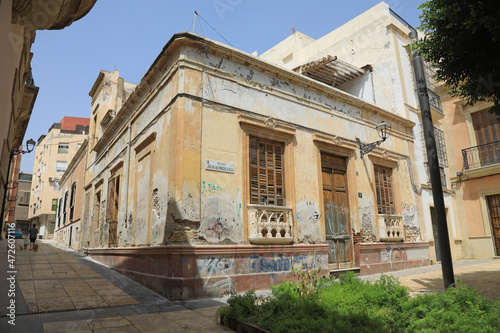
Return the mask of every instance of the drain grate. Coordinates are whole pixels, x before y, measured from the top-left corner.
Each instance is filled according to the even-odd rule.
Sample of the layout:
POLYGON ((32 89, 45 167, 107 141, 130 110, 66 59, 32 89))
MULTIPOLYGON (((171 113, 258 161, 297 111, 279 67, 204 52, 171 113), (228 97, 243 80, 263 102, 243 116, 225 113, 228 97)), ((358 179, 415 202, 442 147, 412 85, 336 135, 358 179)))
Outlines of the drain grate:
MULTIPOLYGON (((93 307, 89 307, 77 309, 69 309, 53 310, 33 312, 21 313, 16 313, 16 316, 21 316, 38 315, 58 313, 63 313, 81 311, 92 310, 103 309, 107 309, 120 308, 132 306, 133 306, 156 305, 170 303, 170 301, 166 300, 165 301, 155 302, 144 303, 134 304, 129 304, 110 306, 93 307)), ((3 318, 9 316, 6 314, 4 315, 0 315, 0 318, 3 318)))

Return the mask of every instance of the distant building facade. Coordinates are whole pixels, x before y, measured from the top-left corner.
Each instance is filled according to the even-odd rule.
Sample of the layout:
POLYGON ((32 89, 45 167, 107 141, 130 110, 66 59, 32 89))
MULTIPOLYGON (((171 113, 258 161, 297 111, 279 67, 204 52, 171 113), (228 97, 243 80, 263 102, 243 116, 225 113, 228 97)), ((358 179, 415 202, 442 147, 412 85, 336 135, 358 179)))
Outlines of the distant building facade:
POLYGON ((32 174, 20 173, 17 182, 17 189, 18 187, 14 216, 15 226, 21 230, 25 236, 26 234, 27 236, 30 225, 29 214, 30 192, 31 188, 32 174))
POLYGON ((449 150, 450 162, 450 172, 453 176, 451 180, 454 185, 459 226, 462 231, 462 246, 465 258, 485 258, 500 257, 500 122, 496 115, 488 112, 493 103, 488 101, 470 106, 457 97, 450 97, 447 88, 443 86, 444 96, 444 105, 446 116, 447 131, 454 144, 449 150))
POLYGON ((49 130, 48 134, 40 136, 35 152, 35 157, 33 179, 31 189, 31 196, 29 214, 30 220, 38 225, 42 237, 52 238, 56 225, 56 215, 58 203, 59 191, 59 181, 76 153, 87 137, 89 130, 90 118, 68 117, 63 117, 60 123, 54 123, 49 130))
POLYGON ((55 240, 78 251, 80 247, 80 237, 82 232, 81 225, 83 198, 84 180, 87 146, 89 140, 85 140, 69 164, 67 169, 61 177, 59 181, 59 185, 60 189, 58 199, 56 215, 56 224, 54 236, 55 240))

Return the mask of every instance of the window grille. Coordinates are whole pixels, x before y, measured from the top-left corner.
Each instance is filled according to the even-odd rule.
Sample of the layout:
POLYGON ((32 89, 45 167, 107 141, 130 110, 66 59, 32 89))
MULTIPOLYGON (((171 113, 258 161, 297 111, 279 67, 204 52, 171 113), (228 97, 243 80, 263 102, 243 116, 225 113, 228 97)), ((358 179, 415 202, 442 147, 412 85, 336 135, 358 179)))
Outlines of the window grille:
MULTIPOLYGON (((437 154, 439 166, 441 177, 442 186, 447 186, 445 167, 446 169, 448 166, 448 162, 445 141, 444 132, 434 125, 434 134, 437 154)), ((422 146, 424 152, 425 160, 424 165, 425 165, 428 177, 428 182, 430 182, 430 176, 426 151, 424 134, 423 127, 422 123, 420 126, 420 130, 422 146)))
POLYGON ((395 208, 393 196, 392 183, 392 169, 378 166, 374 166, 375 178, 375 183, 377 198, 377 205, 379 214, 395 214, 395 208))
POLYGON ((255 204, 281 206, 285 205, 284 195, 283 144, 276 142, 255 137, 250 137, 250 203, 255 204))

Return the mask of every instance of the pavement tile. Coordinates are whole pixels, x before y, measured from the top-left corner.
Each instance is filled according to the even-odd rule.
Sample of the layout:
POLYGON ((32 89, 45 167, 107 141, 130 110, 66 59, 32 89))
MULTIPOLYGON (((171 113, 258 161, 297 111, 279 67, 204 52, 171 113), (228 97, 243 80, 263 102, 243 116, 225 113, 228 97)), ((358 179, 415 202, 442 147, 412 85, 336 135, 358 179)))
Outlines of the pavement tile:
POLYGON ((133 326, 123 326, 125 327, 110 328, 106 328, 96 329, 92 332, 97 333, 140 333, 142 332, 135 327, 133 326))
POLYGON ((126 305, 133 304, 139 304, 136 300, 129 296, 125 294, 126 295, 105 295, 101 296, 104 300, 110 306, 126 305))
POLYGON ((43 326, 44 333, 56 333, 79 332, 92 332, 92 331, 88 324, 86 320, 75 320, 77 321, 72 321, 54 322, 44 323, 43 326))
POLYGON ((26 305, 28 309, 29 312, 37 312, 39 311, 38 306, 36 300, 37 299, 33 299, 27 300, 25 298, 26 305))
POLYGON ((163 316, 160 314, 144 314, 142 315, 127 316, 126 319, 129 321, 137 328, 142 332, 145 332, 158 329, 159 328, 166 328, 170 325, 172 325, 172 320, 163 316))
POLYGON ((210 319, 215 318, 216 318, 216 311, 222 306, 220 305, 212 307, 195 309, 191 310, 198 314, 210 319))
POLYGON ((99 307, 103 307, 108 306, 107 302, 97 295, 89 295, 85 296, 77 296, 71 297, 71 300, 76 308, 79 309, 90 308, 99 307))
POLYGON ((69 297, 64 297, 66 298, 58 298, 38 299, 37 297, 37 301, 38 311, 49 311, 62 310, 75 309, 75 307, 69 297))
POLYGON ((86 320, 89 326, 92 330, 96 329, 109 328, 114 328, 121 327, 130 326, 133 324, 125 318, 121 317, 116 317, 112 318, 103 318, 86 320))

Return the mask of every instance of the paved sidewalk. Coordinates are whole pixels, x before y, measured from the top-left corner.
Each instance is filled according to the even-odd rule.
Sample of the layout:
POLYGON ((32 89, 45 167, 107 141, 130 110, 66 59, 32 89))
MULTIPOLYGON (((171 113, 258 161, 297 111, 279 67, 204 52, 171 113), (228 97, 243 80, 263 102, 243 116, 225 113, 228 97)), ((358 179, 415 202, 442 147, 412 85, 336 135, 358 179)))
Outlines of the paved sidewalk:
MULTIPOLYGON (((453 263, 455 280, 456 282, 460 281, 462 284, 473 287, 477 290, 479 294, 494 300, 500 300, 500 259, 485 259, 483 260, 461 260, 453 263)), ((440 264, 417 268, 413 268, 384 274, 391 275, 398 278, 400 282, 407 286, 412 290, 414 294, 444 291, 444 285, 442 275, 442 269, 440 264)), ((381 274, 374 274, 360 277, 365 280, 377 280, 381 274)))
POLYGON ((39 248, 37 252, 19 249, 24 240, 16 240, 16 250, 14 256, 8 257, 7 240, 3 239, 0 243, 0 280, 0 332, 44 332, 48 333, 71 332, 206 332, 229 332, 215 322, 215 310, 225 304, 224 300, 214 299, 205 299, 183 302, 172 302, 110 269, 74 251, 52 245, 57 243, 45 240, 38 240, 39 248), (9 305, 15 300, 15 326, 9 324, 9 305))
MULTIPOLYGON (((24 240, 17 240, 14 258, 8 257, 7 240, 0 240, 0 265, 0 332, 60 333, 73 332, 197 332, 225 332, 229 331, 215 322, 215 312, 220 306, 225 305, 226 298, 204 299, 182 302, 170 301, 91 259, 54 242, 45 240, 39 240, 39 251, 20 250, 19 246, 24 240), (9 305, 15 300, 15 327, 9 324, 9 305), (10 294, 11 283, 9 279, 13 275, 16 280, 11 289, 16 295, 10 294)), ((463 260, 454 262, 454 271, 456 279, 476 288, 482 295, 500 301, 500 259, 489 260, 463 260)), ((404 284, 410 287, 414 294, 443 291, 441 265, 436 265, 387 273, 396 277, 404 284)), ((377 280, 380 274, 360 277, 365 280, 377 280)), ((263 291, 257 294, 267 295, 270 291, 263 291)))

